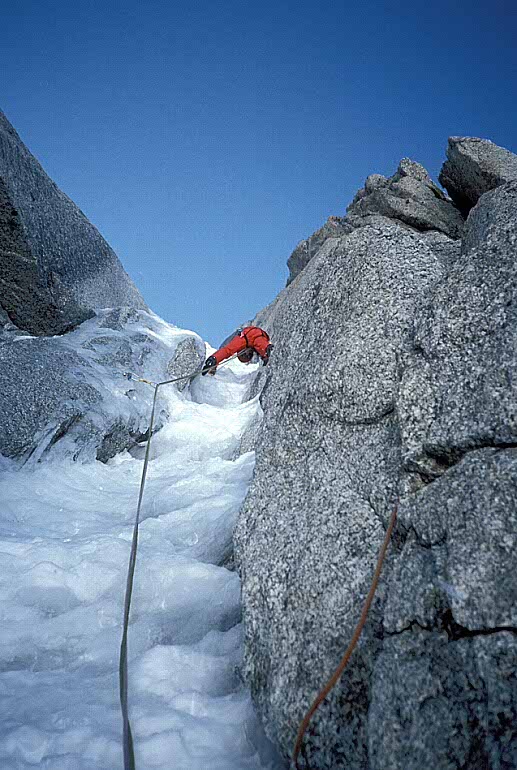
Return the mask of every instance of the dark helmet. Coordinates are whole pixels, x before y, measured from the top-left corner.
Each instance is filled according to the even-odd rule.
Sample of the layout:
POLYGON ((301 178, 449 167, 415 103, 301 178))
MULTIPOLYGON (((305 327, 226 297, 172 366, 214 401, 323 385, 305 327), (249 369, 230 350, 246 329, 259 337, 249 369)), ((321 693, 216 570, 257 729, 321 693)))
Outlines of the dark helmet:
POLYGON ((238 359, 243 363, 250 363, 253 357, 253 350, 250 348, 245 349, 245 350, 238 354, 238 359))

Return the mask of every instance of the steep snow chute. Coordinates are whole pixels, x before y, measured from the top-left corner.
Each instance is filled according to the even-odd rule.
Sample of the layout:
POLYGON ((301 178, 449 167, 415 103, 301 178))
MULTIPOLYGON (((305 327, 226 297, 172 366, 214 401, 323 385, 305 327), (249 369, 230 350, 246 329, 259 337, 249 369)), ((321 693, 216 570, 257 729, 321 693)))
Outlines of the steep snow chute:
MULTIPOLYGON (((207 368, 202 367, 195 371, 183 376, 157 383, 129 374, 139 381, 154 385, 154 394, 141 480, 129 562, 124 605, 123 632, 120 651, 119 676, 120 699, 123 721, 123 746, 125 770, 135 770, 134 746, 128 711, 128 683, 127 660, 127 644, 129 620, 137 552, 140 515, 146 480, 158 393, 160 387, 185 380, 189 380, 205 372, 207 368)), ((241 351, 222 363, 222 367, 245 351, 241 351)))

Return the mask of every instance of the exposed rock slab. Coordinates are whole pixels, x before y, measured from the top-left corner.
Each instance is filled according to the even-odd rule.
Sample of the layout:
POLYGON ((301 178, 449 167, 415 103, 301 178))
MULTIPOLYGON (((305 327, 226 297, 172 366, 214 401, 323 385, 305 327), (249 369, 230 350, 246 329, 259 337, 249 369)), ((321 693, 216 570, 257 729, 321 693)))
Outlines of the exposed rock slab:
POLYGON ((394 575, 384 619, 385 629, 391 633, 399 633, 415 624, 423 628, 446 631, 453 637, 457 628, 459 636, 514 628, 517 634, 517 575, 514 565, 517 537, 517 449, 500 450, 487 448, 469 453, 464 459, 433 483, 406 497, 401 504, 400 516, 410 531, 394 575))
POLYGON ((461 211, 466 215, 477 202, 481 195, 509 181, 517 180, 517 156, 508 150, 495 144, 489 140, 470 137, 451 137, 448 142, 447 159, 442 168, 439 178, 440 183, 444 186, 461 211))
POLYGON ((406 494, 400 508, 400 521, 409 533, 389 583, 383 623, 388 636, 375 666, 370 713, 370 762, 373 769, 406 767, 411 770, 430 765, 439 768, 473 767, 495 769, 517 767, 517 574, 514 566, 517 543, 517 462, 515 364, 517 277, 517 183, 512 181, 482 196, 469 216, 461 255, 453 264, 416 321, 414 350, 404 360, 397 408, 401 428, 406 494))
POLYGON ((37 335, 52 335, 65 333, 93 315, 92 311, 77 305, 70 292, 60 286, 56 273, 50 272, 45 276, 40 273, 36 258, 28 245, 19 215, 13 205, 3 181, 0 177, 0 305, 11 322, 19 328, 37 335))
POLYGON ((510 632, 452 640, 446 634, 415 629, 413 633, 405 633, 385 639, 372 680, 373 697, 369 717, 370 730, 369 743, 370 768, 374 770, 420 770, 424 768, 488 770, 513 770, 517 762, 517 748, 514 728, 517 716, 516 667, 515 635, 510 632))
MULTIPOLYGON (((417 307, 443 274, 442 266, 421 235, 394 223, 358 229, 347 237, 329 240, 261 320, 276 342, 269 366, 261 372, 264 419, 258 440, 255 476, 235 534, 237 562, 242 574, 246 641, 245 674, 267 729, 287 756, 292 749, 298 723, 314 694, 338 662, 357 617, 360 601, 365 596, 396 488, 400 464, 400 445, 394 408, 398 383, 397 352, 410 344, 412 321, 417 307)), ((338 688, 315 721, 307 749, 315 768, 341 768, 338 758, 345 757, 349 768, 363 768, 367 759, 367 719, 369 680, 381 642, 383 593, 381 589, 359 651, 350 668, 346 684, 338 688)))
POLYGON ((344 234, 350 232, 351 228, 346 225, 343 217, 331 216, 327 221, 322 228, 318 230, 308 238, 299 243, 287 261, 290 272, 287 285, 300 273, 312 258, 329 238, 339 237, 344 234))
POLYGON ((517 444, 517 358, 516 354, 517 324, 517 182, 512 182, 484 195, 469 216, 461 255, 452 265, 445 280, 438 286, 432 300, 419 317, 415 333, 415 353, 408 359, 402 380, 399 406, 404 442, 406 467, 415 469, 425 477, 433 478, 471 449, 486 446, 505 446, 517 444))
POLYGON ((0 302, 11 318, 35 334, 56 334, 56 325, 66 327, 68 322, 80 323, 87 316, 86 310, 123 305, 146 309, 146 305, 138 291, 125 272, 115 253, 75 204, 55 185, 23 143, 5 116, 0 111, 0 217, 3 221, 0 231, 0 277, 2 281, 0 302), (30 303, 27 286, 33 283, 38 297, 30 303))
MULTIPOLYGON (((376 601, 359 647, 341 681, 313 720, 306 743, 311 768, 377 770, 479 768, 485 770, 513 770, 517 765, 517 580, 514 566, 517 524, 516 348, 517 334, 517 182, 509 182, 484 195, 470 213, 462 242, 436 230, 418 233, 406 223, 389 224, 384 219, 325 242, 300 274, 256 320, 271 333, 275 346, 269 366, 259 372, 252 395, 260 391, 264 415, 257 440, 257 469, 236 530, 236 558, 242 577, 246 644, 244 673, 268 732, 288 757, 303 714, 340 659, 358 616, 393 500, 400 495, 399 527, 392 544, 376 601)), ((356 203, 386 186, 383 178, 373 179, 356 203)))

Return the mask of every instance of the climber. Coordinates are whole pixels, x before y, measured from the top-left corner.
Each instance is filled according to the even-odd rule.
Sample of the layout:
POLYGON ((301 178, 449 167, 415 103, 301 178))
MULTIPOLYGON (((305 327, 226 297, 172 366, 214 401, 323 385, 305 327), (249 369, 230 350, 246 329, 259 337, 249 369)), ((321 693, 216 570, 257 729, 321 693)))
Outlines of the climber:
POLYGON ((268 363, 269 357, 273 348, 268 335, 263 329, 255 326, 245 326, 247 327, 237 329, 230 337, 225 340, 220 348, 216 352, 206 359, 202 375, 210 374, 215 376, 217 365, 237 353, 237 358, 243 363, 248 364, 252 361, 254 350, 261 358, 265 366, 268 363))

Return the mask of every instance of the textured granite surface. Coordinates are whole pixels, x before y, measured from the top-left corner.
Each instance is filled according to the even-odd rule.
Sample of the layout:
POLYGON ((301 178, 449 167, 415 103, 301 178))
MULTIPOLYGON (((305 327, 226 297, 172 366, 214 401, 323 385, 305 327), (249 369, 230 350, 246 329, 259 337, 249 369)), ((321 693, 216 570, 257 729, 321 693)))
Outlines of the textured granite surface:
MULTIPOLYGON (((268 731, 286 753, 292 748, 298 724, 311 698, 338 662, 367 591, 375 558, 397 489, 401 441, 394 407, 398 385, 398 352, 410 348, 414 312, 444 273, 439 259, 425 243, 424 237, 393 223, 358 229, 347 237, 329 240, 269 311, 258 318, 272 334, 275 346, 269 366, 260 373, 264 420, 258 435, 256 473, 235 533, 236 557, 242 577, 246 648, 245 674, 268 731)), ((350 768, 363 767, 366 760, 368 692, 375 658, 383 638, 382 611, 384 596, 381 589, 358 653, 348 671, 349 688, 338 688, 315 722, 308 753, 321 768, 339 767, 337 756, 344 755, 350 768)))
POLYGON ((56 274, 51 272, 46 275, 39 272, 37 261, 28 244, 20 217, 13 205, 5 184, 0 177, 0 305, 9 320, 19 328, 36 335, 49 335, 65 333, 81 322, 92 316, 93 312, 79 306, 70 293, 60 284, 56 274))
POLYGON ((115 253, 75 204, 55 185, 23 143, 3 113, 0 111, 0 220, 4 221, 0 229, 0 303, 15 322, 23 324, 23 328, 39 334, 54 334, 60 311, 64 313, 69 322, 80 323, 88 315, 87 310, 123 305, 146 309, 145 302, 125 272, 115 253), (37 301, 29 303, 27 287, 30 283, 38 293, 37 301), (43 307, 58 307, 50 315, 47 329, 43 307), (9 229, 17 230, 15 244, 9 242, 9 229), (6 215, 11 212, 12 229, 6 225, 6 215))
POLYGON ((423 166, 408 159, 403 159, 396 172, 391 178, 384 180, 378 176, 368 177, 365 188, 361 190, 347 210, 347 221, 355 226, 361 226, 360 219, 374 215, 379 215, 398 220, 420 231, 435 230, 444 233, 452 238, 458 238, 462 233, 464 221, 462 216, 454 205, 432 181, 423 166))
POLYGON ((406 465, 432 478, 435 466, 439 472, 472 448, 517 444, 517 364, 516 347, 517 321, 517 182, 512 182, 484 195, 469 215, 461 256, 453 263, 444 281, 438 286, 431 303, 424 308, 415 325, 415 350, 407 360, 401 383, 399 407, 406 465), (422 394, 426 394, 424 410, 422 407, 422 394))
MULTIPOLYGON (((270 332, 275 346, 269 366, 259 372, 250 395, 259 393, 265 417, 253 437, 257 454, 256 471, 235 532, 236 565, 242 577, 245 654, 243 672, 267 731, 286 757, 290 756, 301 717, 338 663, 351 636, 369 586, 378 550, 395 499, 400 498, 399 518, 372 611, 358 647, 341 681, 314 717, 305 743, 312 770, 423 770, 515 770, 517 763, 517 586, 515 563, 517 523, 516 356, 517 320, 517 184, 510 181, 483 195, 470 213, 460 241, 435 230, 424 232, 379 216, 361 228, 326 240, 284 291, 254 320, 270 332)), ((356 198, 354 206, 387 185, 384 177, 374 176, 356 198)))
POLYGON ((307 239, 300 242, 290 256, 288 260, 288 265, 290 272, 287 285, 298 275, 329 238, 339 237, 351 231, 352 228, 345 224, 345 217, 330 217, 324 225, 307 239))

